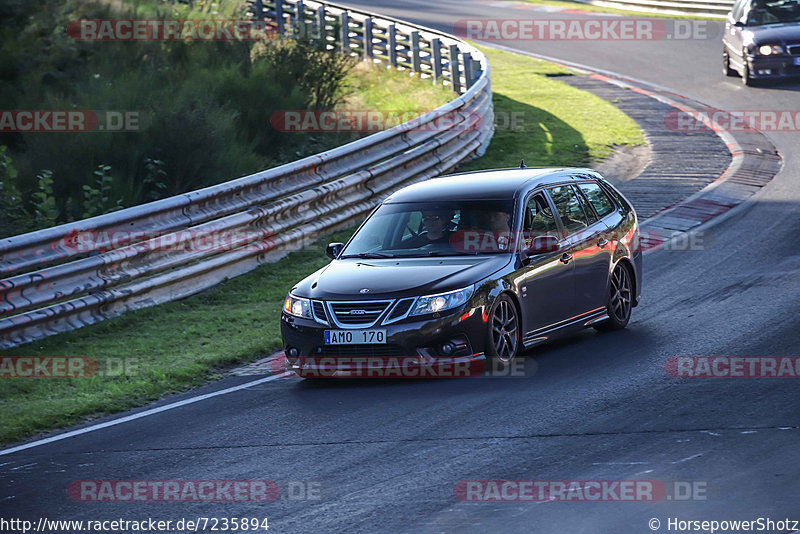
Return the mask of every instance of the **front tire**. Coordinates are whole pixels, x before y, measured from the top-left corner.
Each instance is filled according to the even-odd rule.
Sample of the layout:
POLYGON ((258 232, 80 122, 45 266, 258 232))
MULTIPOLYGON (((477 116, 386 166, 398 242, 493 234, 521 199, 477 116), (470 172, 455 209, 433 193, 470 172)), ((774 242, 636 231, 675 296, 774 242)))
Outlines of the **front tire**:
POLYGON ((734 77, 739 74, 730 66, 730 58, 728 53, 725 50, 723 53, 723 72, 726 76, 730 77, 734 77))
POLYGON ((632 309, 633 287, 631 275, 629 269, 623 264, 617 265, 612 273, 609 285, 609 290, 607 298, 606 311, 609 318, 594 327, 600 331, 611 331, 623 329, 626 327, 630 319, 632 309))
POLYGON ((747 60, 745 59, 743 64, 743 68, 741 78, 742 76, 742 82, 745 86, 752 87, 756 85, 756 80, 751 77, 750 69, 747 63, 747 60))
POLYGON ((520 322, 516 307, 512 299, 505 294, 501 294, 495 301, 489 315, 487 338, 487 356, 498 370, 504 369, 512 363, 519 353, 520 339, 520 322))

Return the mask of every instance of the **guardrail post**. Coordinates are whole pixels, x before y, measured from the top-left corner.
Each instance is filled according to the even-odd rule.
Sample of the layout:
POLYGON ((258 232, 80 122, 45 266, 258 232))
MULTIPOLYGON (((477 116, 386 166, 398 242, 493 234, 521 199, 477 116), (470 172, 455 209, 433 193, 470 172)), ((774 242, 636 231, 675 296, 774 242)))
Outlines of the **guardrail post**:
POLYGON ((350 55, 349 34, 349 15, 347 11, 343 11, 340 16, 341 25, 340 32, 341 45, 343 54, 350 55))
POLYGON ((373 57, 373 22, 372 17, 367 17, 364 21, 364 40, 363 44, 364 52, 364 59, 369 59, 373 57))
POLYGON ((433 38, 431 41, 433 77, 434 83, 440 83, 442 76, 442 67, 441 44, 441 40, 438 38, 433 38))
POLYGON ((420 45, 420 35, 418 31, 412 31, 411 34, 412 60, 413 71, 419 73, 421 72, 420 45))
POLYGON ((316 16, 317 22, 317 37, 320 41, 323 47, 323 51, 327 49, 326 16, 326 10, 324 4, 318 7, 316 16))
POLYGON ((299 0, 295 6, 295 11, 294 30, 299 38, 303 39, 307 37, 306 32, 304 17, 305 11, 303 0, 299 0))
POLYGON ((473 77, 473 83, 479 79, 482 75, 483 71, 480 61, 477 60, 473 58, 472 61, 473 71, 472 69, 473 77))
POLYGON ((283 0, 275 0, 275 12, 276 22, 278 30, 280 36, 283 36, 285 32, 284 23, 283 0))
POLYGON ((464 75, 465 79, 466 89, 468 89, 472 86, 474 82, 473 67, 472 57, 471 53, 466 52, 462 54, 462 61, 464 68, 464 75))
POLYGON ((453 88, 456 93, 460 93, 461 91, 460 73, 459 66, 459 51, 457 45, 449 45, 449 64, 453 88))
POLYGON ((389 25, 388 32, 388 51, 390 64, 395 68, 398 66, 397 51, 397 30, 396 25, 393 23, 389 25))

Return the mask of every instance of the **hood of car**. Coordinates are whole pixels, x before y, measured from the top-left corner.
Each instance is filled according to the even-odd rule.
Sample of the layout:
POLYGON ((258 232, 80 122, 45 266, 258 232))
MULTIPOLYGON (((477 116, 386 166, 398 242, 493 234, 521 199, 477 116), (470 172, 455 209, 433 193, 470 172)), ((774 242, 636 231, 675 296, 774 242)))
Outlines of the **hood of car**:
POLYGON ((380 298, 397 298, 442 292, 469 286, 498 271, 510 262, 511 255, 487 255, 474 257, 383 259, 372 260, 354 259, 337 260, 303 280, 291 290, 297 296, 324 300, 370 300, 380 298))
POLYGON ((747 30, 752 36, 752 42, 757 45, 766 44, 790 44, 800 42, 800 23, 786 23, 784 24, 775 24, 760 26, 748 26, 747 30))

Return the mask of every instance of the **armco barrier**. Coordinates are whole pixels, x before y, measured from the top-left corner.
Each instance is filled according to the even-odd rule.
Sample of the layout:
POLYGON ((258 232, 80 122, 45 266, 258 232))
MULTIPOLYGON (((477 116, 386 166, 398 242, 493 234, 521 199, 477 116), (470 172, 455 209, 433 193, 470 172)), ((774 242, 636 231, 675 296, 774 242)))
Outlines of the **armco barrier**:
POLYGON ((253 14, 277 24, 285 36, 308 30, 327 42, 329 48, 419 73, 421 77, 451 86, 459 96, 449 103, 414 120, 326 152, 211 187, 92 218, 0 240, 0 331, 0 348, 6 348, 93 323, 136 309, 187 296, 273 260, 312 237, 355 221, 397 188, 445 173, 465 159, 483 154, 493 133, 494 120, 488 60, 479 50, 449 34, 324 2, 282 0, 252 3, 253 14), (188 233, 196 237, 227 232, 235 238, 223 247, 162 247, 164 242, 188 233), (88 254, 77 245, 88 234, 102 251, 88 254), (102 236, 124 231, 131 242, 104 241, 102 236), (444 116, 453 122, 446 128, 440 126, 444 116))

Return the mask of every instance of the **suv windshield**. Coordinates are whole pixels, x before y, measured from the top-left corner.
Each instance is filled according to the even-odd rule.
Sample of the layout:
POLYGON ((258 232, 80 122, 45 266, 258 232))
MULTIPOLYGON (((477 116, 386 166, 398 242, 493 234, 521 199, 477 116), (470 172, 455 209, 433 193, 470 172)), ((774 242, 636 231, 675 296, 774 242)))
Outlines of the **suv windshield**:
POLYGON ((410 203, 389 203, 381 205, 357 232, 342 253, 341 258, 355 257, 366 258, 447 256, 509 253, 511 247, 513 204, 512 200, 464 200, 410 203))
POLYGON ((800 22, 800 0, 753 0, 748 11, 746 22, 748 26, 757 26, 783 23, 800 22))

